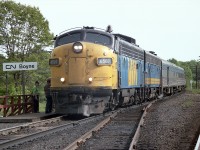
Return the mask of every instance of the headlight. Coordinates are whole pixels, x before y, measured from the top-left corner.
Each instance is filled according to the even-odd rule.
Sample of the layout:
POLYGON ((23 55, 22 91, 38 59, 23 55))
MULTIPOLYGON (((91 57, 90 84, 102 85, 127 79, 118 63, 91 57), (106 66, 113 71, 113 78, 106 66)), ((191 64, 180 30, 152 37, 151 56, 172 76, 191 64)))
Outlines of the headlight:
POLYGON ((60 81, 63 83, 65 80, 66 79, 62 77, 61 79, 60 77, 60 81))
POLYGON ((91 77, 87 79, 90 81, 88 82, 92 82, 93 80, 93 78, 91 77))
POLYGON ((57 58, 53 58, 55 59, 49 59, 49 65, 54 66, 58 66, 59 64, 59 59, 57 58))
POLYGON ((77 42, 73 44, 73 51, 76 53, 80 53, 83 49, 83 45, 79 42, 77 42))
POLYGON ((112 63, 112 58, 98 58, 97 60, 97 64, 100 65, 111 65, 112 63))

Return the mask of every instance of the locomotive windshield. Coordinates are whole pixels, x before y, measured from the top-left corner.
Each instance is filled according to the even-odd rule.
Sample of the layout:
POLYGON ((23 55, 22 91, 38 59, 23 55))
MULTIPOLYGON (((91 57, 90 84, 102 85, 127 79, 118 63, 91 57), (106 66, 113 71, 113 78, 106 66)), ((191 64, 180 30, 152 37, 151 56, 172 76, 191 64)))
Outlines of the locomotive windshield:
POLYGON ((78 33, 67 34, 64 36, 60 37, 57 41, 57 45, 61 45, 74 42, 82 40, 81 39, 81 33, 80 32, 76 32, 78 33))
POLYGON ((77 30, 79 31, 74 31, 66 33, 62 35, 57 38, 55 43, 55 47, 66 44, 71 43, 78 41, 84 41, 98 44, 103 45, 110 47, 112 47, 113 43, 113 39, 111 38, 114 38, 110 35, 106 33, 93 30, 92 31, 90 30, 77 30))
POLYGON ((109 36, 94 32, 88 32, 87 31, 85 40, 93 43, 97 43, 105 45, 111 45, 112 41, 111 43, 111 37, 109 37, 109 36))

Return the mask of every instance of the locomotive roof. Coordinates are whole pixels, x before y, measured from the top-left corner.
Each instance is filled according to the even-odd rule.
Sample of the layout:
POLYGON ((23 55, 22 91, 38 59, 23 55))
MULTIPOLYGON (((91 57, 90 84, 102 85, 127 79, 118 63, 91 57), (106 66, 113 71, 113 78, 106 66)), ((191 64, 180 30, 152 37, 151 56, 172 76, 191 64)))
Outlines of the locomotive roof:
POLYGON ((114 34, 105 30, 105 29, 98 28, 85 26, 83 27, 77 27, 66 30, 60 33, 59 33, 58 37, 59 36, 63 35, 69 32, 77 31, 81 31, 85 30, 90 31, 94 31, 98 33, 103 33, 108 35, 115 36, 119 37, 124 40, 137 46, 136 44, 136 40, 134 38, 121 34, 117 33, 119 34, 114 34))
POLYGON ((85 30, 89 31, 93 31, 101 33, 109 34, 110 35, 114 35, 108 32, 106 32, 106 30, 100 28, 90 27, 86 26, 88 27, 77 27, 66 30, 60 33, 59 34, 58 36, 62 35, 69 32, 77 31, 81 31, 85 30))
POLYGON ((130 43, 132 43, 136 44, 136 40, 134 38, 121 34, 112 34, 119 37, 130 43))
POLYGON ((75 41, 78 40, 76 41, 84 40, 82 41, 96 42, 93 37, 88 39, 86 38, 93 36, 94 36, 94 34, 99 36, 99 44, 106 46, 112 49, 114 48, 114 35, 109 32, 104 31, 106 30, 90 27, 77 27, 75 28, 69 29, 62 32, 57 36, 54 38, 55 42, 55 47, 60 46, 60 45, 75 41), (75 38, 73 39, 68 38, 70 39, 67 42, 66 37, 70 37, 72 35, 78 35, 73 37, 75 38), (104 38, 107 40, 102 40, 100 39, 104 38))

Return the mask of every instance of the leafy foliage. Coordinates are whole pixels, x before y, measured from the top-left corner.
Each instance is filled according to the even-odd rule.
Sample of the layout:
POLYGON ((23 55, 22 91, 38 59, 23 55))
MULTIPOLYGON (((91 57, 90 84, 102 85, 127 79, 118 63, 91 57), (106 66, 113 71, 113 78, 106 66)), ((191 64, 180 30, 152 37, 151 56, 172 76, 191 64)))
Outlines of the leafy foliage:
MULTIPOLYGON (((31 88, 34 84, 35 80, 45 80, 45 78, 49 77, 49 72, 48 59, 51 55, 49 53, 44 51, 45 47, 52 46, 52 42, 53 36, 49 29, 49 23, 43 16, 38 8, 24 5, 17 3, 7 0, 9 1, 0 1, 0 50, 4 52, 7 56, 3 57, 3 62, 38 62, 38 71, 25 71, 25 79, 26 91, 29 92, 31 88)), ((22 72, 20 71, 8 72, 9 83, 8 87, 9 91, 9 94, 21 94, 22 76, 22 72)), ((4 73, 0 71, 0 76, 3 76, 2 82, 5 83, 4 73)), ((0 90, 0 94, 5 94, 5 90, 0 90)))
MULTIPOLYGON (((0 91, 0 95, 1 97, 1 93, 6 93, 6 87, 2 86, 5 85, 6 85, 6 77, 2 69, 0 69, 0 84, 1 82, 0 91)), ((4 62, 6 58, 1 54, 0 55, 0 68, 3 68, 3 62, 4 62)))
POLYGON ((14 57, 14 55, 17 60, 19 59, 22 61, 26 60, 24 58, 28 56, 33 53, 39 53, 43 48, 45 46, 51 45, 51 39, 53 38, 53 34, 49 33, 49 28, 48 21, 43 17, 38 8, 23 5, 14 3, 13 1, 6 1, 4 2, 0 2, 0 28, 1 42, 0 44, 3 44, 6 53, 8 58, 12 60, 14 57))

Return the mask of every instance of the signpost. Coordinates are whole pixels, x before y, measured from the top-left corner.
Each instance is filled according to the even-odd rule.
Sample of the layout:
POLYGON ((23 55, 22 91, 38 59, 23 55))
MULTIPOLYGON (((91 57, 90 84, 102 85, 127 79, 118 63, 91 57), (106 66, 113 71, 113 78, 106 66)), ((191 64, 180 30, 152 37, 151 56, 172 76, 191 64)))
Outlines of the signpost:
POLYGON ((16 62, 14 63, 3 63, 3 71, 12 71, 27 70, 37 70, 37 62, 16 62))
MULTIPOLYGON (((27 70, 37 70, 37 62, 16 62, 12 63, 3 63, 3 71, 6 71, 6 94, 8 94, 8 88, 7 90, 8 86, 7 71, 22 71, 22 93, 24 97, 25 95, 25 90, 24 75, 24 71, 27 70)), ((25 104, 25 99, 23 96, 24 102, 25 104)), ((24 108, 24 112, 26 112, 25 107, 24 108)))
POLYGON ((191 89, 192 91, 192 86, 193 80, 190 80, 190 83, 191 89))

